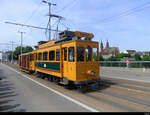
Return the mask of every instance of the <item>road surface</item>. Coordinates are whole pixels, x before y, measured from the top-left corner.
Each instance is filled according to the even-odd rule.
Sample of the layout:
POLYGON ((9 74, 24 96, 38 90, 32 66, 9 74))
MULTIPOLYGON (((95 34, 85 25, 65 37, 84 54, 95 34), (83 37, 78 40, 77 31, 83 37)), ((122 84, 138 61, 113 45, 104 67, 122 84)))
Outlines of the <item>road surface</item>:
MULTIPOLYGON (((99 90, 93 91, 91 90, 85 93, 79 93, 78 91, 74 90, 70 90, 66 89, 62 86, 56 84, 45 79, 43 79, 39 78, 34 75, 30 75, 24 72, 19 71, 19 69, 18 65, 14 64, 6 63, 10 66, 9 67, 3 66, 0 65, 1 72, 4 71, 2 75, 7 78, 2 80, 4 83, 2 87, 8 90, 12 90, 11 87, 13 88, 13 92, 10 91, 10 93, 17 93, 19 94, 15 95, 12 94, 13 99, 8 98, 7 100, 0 101, 0 106, 1 106, 5 104, 9 107, 3 107, 3 110, 7 108, 12 108, 12 110, 10 109, 6 111, 35 111, 37 112, 42 111, 47 112, 72 111, 70 112, 77 111, 87 111, 110 112, 149 112, 150 110, 150 84, 145 82, 140 82, 129 80, 125 80, 105 77, 101 77, 100 88, 99 90), (11 73, 12 67, 16 72, 12 71, 11 73), (8 80, 5 84, 4 80, 8 80), (20 73, 24 74, 22 75, 18 74, 20 73), (6 83, 9 81, 11 83, 6 83), (11 86, 7 87, 5 87, 9 85, 11 86)), ((1 92, 4 93, 1 95, 6 95, 5 92, 1 92)), ((117 70, 115 73, 116 74, 117 70)))
POLYGON ((65 98, 46 88, 30 80, 15 72, 10 69, 5 65, 0 64, 0 78, 2 78, 2 80, 0 80, 0 111, 9 112, 9 111, 20 112, 88 112, 91 111, 87 109, 65 98))
POLYGON ((143 70, 143 68, 127 68, 111 67, 100 67, 100 76, 102 76, 110 78, 114 78, 128 80, 140 82, 150 83, 150 69, 146 69, 145 73, 143 70))

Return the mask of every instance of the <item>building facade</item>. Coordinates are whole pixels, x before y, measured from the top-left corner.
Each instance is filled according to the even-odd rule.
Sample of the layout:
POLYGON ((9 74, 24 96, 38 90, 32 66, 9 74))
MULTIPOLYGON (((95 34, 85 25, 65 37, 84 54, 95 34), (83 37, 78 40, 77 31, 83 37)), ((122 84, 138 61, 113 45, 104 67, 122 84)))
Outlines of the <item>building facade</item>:
POLYGON ((120 54, 119 48, 117 47, 110 47, 108 40, 107 39, 106 46, 104 49, 103 42, 101 39, 101 42, 100 51, 101 49, 100 53, 104 58, 108 58, 112 56, 116 56, 119 52, 120 54))
POLYGON ((134 56, 136 54, 136 50, 127 50, 122 53, 131 54, 129 55, 134 56))

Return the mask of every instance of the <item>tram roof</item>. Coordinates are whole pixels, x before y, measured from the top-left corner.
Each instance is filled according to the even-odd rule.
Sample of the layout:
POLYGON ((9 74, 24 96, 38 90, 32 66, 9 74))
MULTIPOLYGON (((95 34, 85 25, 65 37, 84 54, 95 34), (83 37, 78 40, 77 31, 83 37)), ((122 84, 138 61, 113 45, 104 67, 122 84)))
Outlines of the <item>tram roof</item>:
MULTIPOLYGON (((22 56, 24 55, 28 55, 33 53, 31 52, 27 53, 23 53, 22 56)), ((21 55, 20 53, 19 57, 21 55)))

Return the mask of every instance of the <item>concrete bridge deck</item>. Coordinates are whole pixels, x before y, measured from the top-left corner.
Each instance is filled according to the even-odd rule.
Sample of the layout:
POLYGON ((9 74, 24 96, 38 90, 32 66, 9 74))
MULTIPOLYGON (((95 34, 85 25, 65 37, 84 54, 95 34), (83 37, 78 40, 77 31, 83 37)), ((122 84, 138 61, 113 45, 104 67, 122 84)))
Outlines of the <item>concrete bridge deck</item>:
POLYGON ((112 78, 123 79, 128 80, 132 80, 137 81, 146 82, 150 83, 150 69, 143 70, 145 69, 143 68, 128 68, 112 67, 100 67, 100 76, 102 76, 112 78))

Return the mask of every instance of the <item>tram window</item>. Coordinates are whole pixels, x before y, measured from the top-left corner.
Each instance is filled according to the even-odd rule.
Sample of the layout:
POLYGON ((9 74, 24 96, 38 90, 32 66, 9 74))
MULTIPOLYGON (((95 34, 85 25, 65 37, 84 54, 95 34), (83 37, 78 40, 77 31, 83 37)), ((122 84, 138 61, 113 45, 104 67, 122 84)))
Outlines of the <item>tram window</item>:
POLYGON ((89 45, 86 49, 86 61, 91 61, 92 53, 92 49, 89 45))
POLYGON ((50 61, 54 61, 55 59, 55 51, 50 51, 49 54, 49 59, 50 61))
POLYGON ((30 55, 30 61, 32 61, 32 55, 30 55))
POLYGON ((38 60, 42 60, 42 53, 38 53, 38 60))
POLYGON ((97 48, 93 48, 93 61, 98 61, 98 49, 97 48))
POLYGON ((34 54, 35 58, 33 59, 37 60, 37 53, 34 54))
POLYGON ((30 61, 33 61, 34 59, 34 55, 32 53, 30 56, 30 61))
POLYGON ((58 48, 56 51, 56 61, 60 61, 60 50, 58 48))
POLYGON ((69 62, 74 62, 74 47, 70 47, 69 50, 69 62))
POLYGON ((43 60, 47 60, 48 58, 48 52, 44 52, 43 55, 43 60))
POLYGON ((32 61, 34 61, 34 54, 32 54, 32 61))
POLYGON ((77 47, 77 61, 79 62, 84 61, 84 47, 77 47))
POLYGON ((64 61, 67 61, 67 48, 64 48, 64 61))

